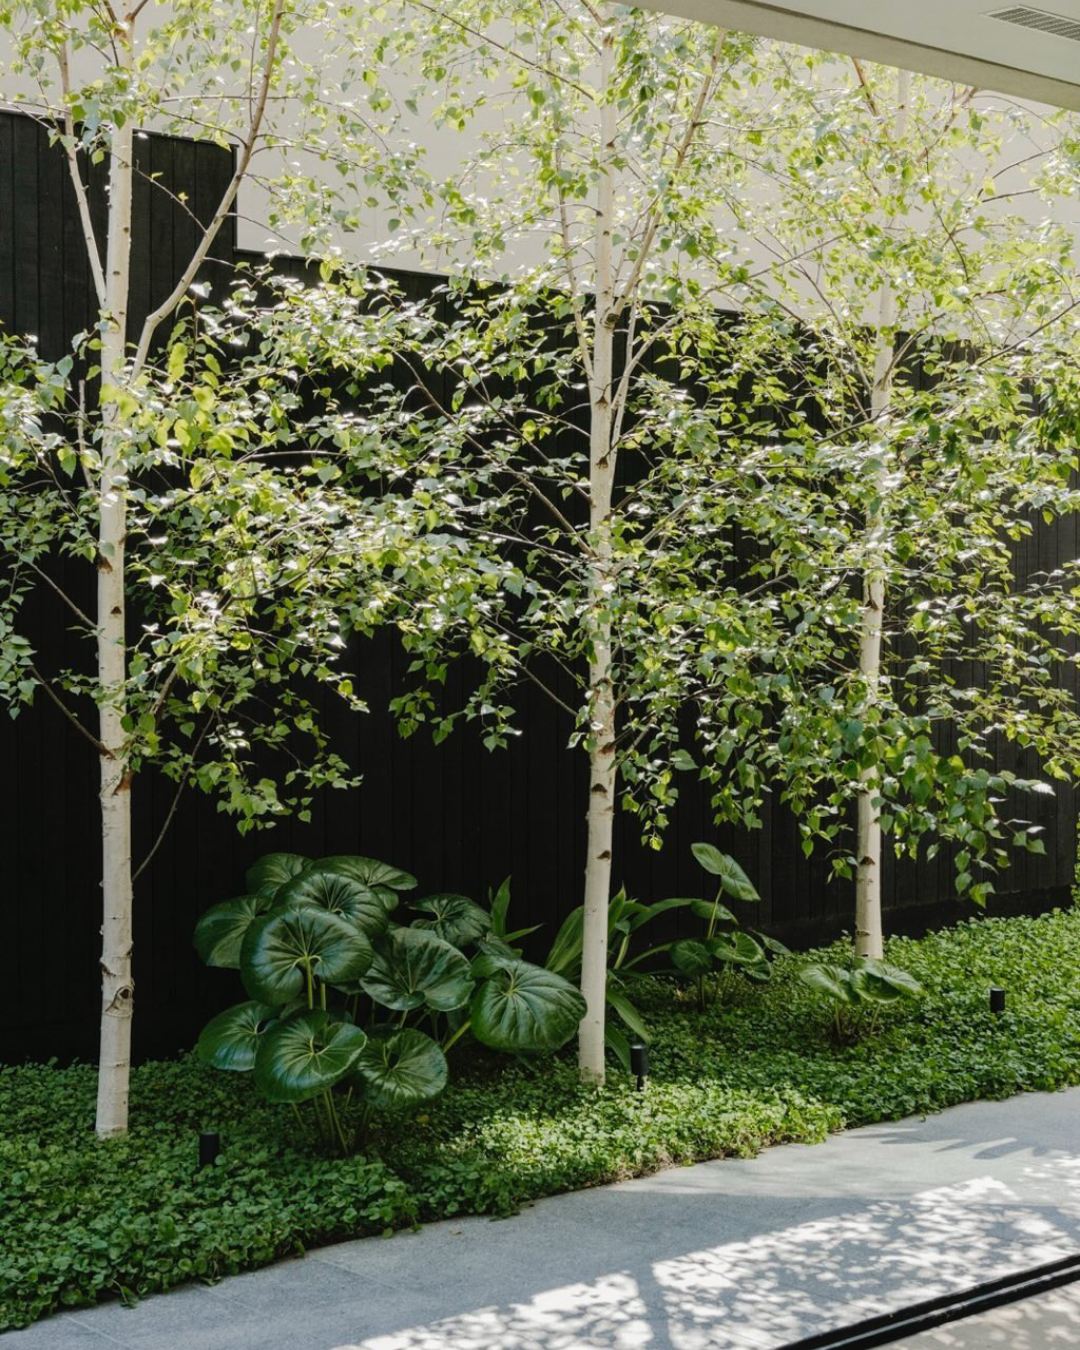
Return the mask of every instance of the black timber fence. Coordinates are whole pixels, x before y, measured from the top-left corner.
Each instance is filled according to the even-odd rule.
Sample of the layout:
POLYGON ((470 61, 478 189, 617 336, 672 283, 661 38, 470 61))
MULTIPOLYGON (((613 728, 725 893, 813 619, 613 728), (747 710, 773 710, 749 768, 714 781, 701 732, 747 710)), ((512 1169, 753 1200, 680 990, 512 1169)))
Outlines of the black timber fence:
MULTIPOLYGON (((507 750, 488 752, 476 730, 465 726, 437 747, 422 735, 401 739, 387 705, 404 680, 410 659, 389 635, 358 644, 351 657, 371 712, 354 716, 328 697, 324 711, 335 749, 364 776, 359 789, 321 793, 309 823, 286 819, 268 831, 241 836, 209 799, 187 792, 161 847, 136 885, 136 1052, 145 1058, 189 1046, 206 1017, 238 996, 231 975, 203 968, 191 946, 192 925, 203 908, 242 889, 244 869, 264 850, 287 849, 313 855, 362 851, 414 871, 423 888, 479 896, 511 875, 514 926, 542 924, 541 945, 580 899, 587 790, 580 754, 567 750, 567 723, 539 691, 525 690, 519 702, 522 733, 507 750)), ((0 717, 0 855, 3 859, 5 978, 0 983, 0 1059, 92 1057, 96 1048, 100 908, 97 764, 92 750, 43 698, 14 719, 0 717)), ((41 355, 54 360, 93 322, 95 307, 80 226, 62 154, 36 121, 19 113, 0 112, 0 332, 35 336, 41 355)), ((825 853, 803 856, 794 820, 779 802, 768 802, 759 831, 742 832, 712 824, 707 790, 682 774, 682 794, 660 851, 642 846, 633 817, 620 816, 616 844, 616 878, 641 899, 701 894, 704 878, 691 857, 690 844, 708 838, 739 859, 762 894, 759 925, 798 945, 825 940, 850 927, 851 886, 833 879, 825 853)), ((138 139, 133 234, 133 324, 169 292, 194 246, 199 221, 208 220, 233 169, 230 151, 190 140, 146 135, 138 139)), ((1074 791, 1062 787, 1055 798, 1032 798, 1025 812, 1046 828, 1047 855, 1020 854, 999 878, 990 913, 1034 911, 1070 901, 1076 852, 1074 791)), ((977 912, 955 900, 953 866, 944 854, 931 861, 885 860, 883 890, 889 930, 912 932, 977 912)), ((59 603, 42 594, 24 614, 26 631, 47 670, 77 665, 82 658, 59 603)), ((1079 553, 1075 518, 1039 526, 1017 546, 1017 574, 1048 570, 1079 553)), ((136 783, 135 860, 145 856, 169 812, 174 785, 149 773, 136 783)), ((235 222, 229 221, 201 278, 219 298, 236 263, 262 260, 237 248, 235 222)), ((89 170, 94 227, 104 232, 104 167, 89 170)), ((429 294, 441 278, 400 274, 397 280, 417 296, 429 294)), ((450 707, 461 702, 465 670, 452 665, 446 695, 450 707)), ((1007 768, 1033 769, 1014 757, 1007 768)))

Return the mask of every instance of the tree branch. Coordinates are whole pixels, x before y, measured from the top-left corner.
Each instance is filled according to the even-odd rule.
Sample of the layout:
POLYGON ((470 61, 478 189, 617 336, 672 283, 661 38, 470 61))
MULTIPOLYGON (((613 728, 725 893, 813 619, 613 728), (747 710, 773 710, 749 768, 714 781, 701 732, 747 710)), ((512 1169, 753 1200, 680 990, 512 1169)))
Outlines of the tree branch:
POLYGON ((28 663, 27 667, 45 693, 77 731, 92 744, 99 755, 111 759, 115 758, 114 753, 110 750, 87 729, 78 718, 59 697, 33 663, 28 663))
POLYGON ((206 258, 221 227, 229 213, 249 166, 261 129, 276 60, 285 0, 275 0, 267 38, 267 48, 260 87, 249 126, 235 170, 215 213, 187 267, 171 293, 145 320, 134 360, 133 373, 137 375, 145 363, 153 336, 160 322, 171 313, 184 296, 206 258))
POLYGON ((92 223, 87 192, 78 167, 74 123, 70 107, 70 78, 67 41, 64 41, 57 54, 60 72, 64 114, 64 148, 70 176, 75 194, 90 267, 99 306, 104 308, 106 301, 106 287, 103 267, 92 223))

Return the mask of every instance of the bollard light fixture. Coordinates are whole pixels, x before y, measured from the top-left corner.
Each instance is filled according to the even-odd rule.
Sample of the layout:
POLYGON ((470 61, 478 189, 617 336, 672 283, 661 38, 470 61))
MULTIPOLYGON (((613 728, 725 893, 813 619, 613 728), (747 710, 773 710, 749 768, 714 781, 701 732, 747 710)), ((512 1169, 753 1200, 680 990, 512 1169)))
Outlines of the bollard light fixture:
POLYGON ((646 1079, 648 1075, 648 1046, 642 1042, 635 1042, 630 1045, 630 1060, 631 1072, 637 1081, 637 1088, 639 1092, 644 1090, 646 1079))

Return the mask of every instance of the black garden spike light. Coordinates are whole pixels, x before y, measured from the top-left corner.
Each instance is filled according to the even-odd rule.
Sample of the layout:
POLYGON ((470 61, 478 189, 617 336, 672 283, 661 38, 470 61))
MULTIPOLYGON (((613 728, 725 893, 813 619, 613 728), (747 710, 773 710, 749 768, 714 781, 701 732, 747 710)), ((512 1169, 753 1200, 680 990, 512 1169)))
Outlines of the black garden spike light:
POLYGON ((1006 994, 1004 989, 996 987, 991 987, 989 991, 989 1003, 990 1011, 996 1015, 1004 1013, 1006 1006, 1006 994))
POLYGON ((212 1166, 219 1155, 221 1150, 220 1134, 216 1132, 204 1131, 199 1133, 199 1164, 200 1168, 212 1166))
POLYGON ((648 1075, 648 1048, 646 1044, 641 1042, 636 1042, 630 1045, 630 1061, 631 1073, 636 1079, 638 1092, 644 1091, 646 1079, 648 1075))

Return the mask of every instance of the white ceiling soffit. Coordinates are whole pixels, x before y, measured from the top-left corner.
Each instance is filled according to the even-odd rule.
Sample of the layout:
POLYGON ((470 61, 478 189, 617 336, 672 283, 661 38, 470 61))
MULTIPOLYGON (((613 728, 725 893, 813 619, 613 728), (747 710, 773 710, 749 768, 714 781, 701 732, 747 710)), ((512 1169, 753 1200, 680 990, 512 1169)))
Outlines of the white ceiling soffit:
POLYGON ((1049 0, 1049 5, 996 3, 992 0, 780 0, 773 4, 754 0, 639 0, 645 7, 806 46, 843 53, 1061 107, 1080 109, 1080 0, 1049 0))

